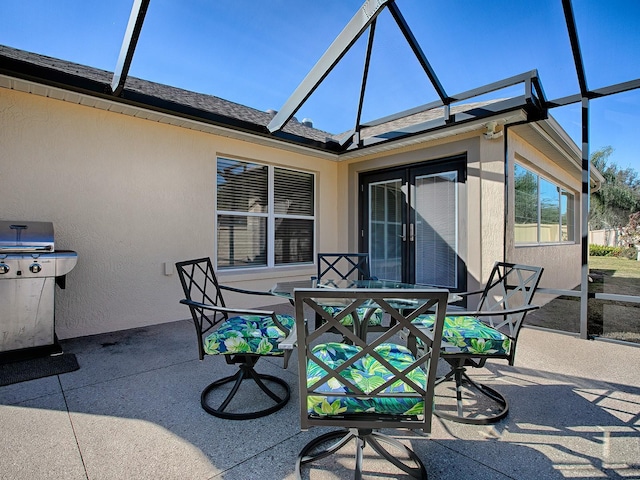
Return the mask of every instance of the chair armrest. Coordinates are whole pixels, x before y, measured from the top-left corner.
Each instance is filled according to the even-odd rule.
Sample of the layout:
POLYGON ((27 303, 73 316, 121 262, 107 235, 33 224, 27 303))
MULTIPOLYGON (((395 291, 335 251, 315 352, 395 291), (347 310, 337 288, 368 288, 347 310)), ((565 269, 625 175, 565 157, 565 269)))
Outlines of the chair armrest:
POLYGON ((480 311, 451 310, 447 310, 446 316, 450 317, 465 316, 479 317, 486 316, 494 316, 514 314, 519 313, 526 312, 541 308, 537 305, 528 305, 519 308, 499 310, 492 311, 488 310, 480 311))
POLYGON ((278 348, 282 350, 292 350, 296 347, 297 343, 297 328, 295 324, 294 324, 288 336, 282 341, 278 344, 278 348))
POLYGON ((484 293, 484 290, 477 290, 475 291, 457 292, 454 294, 463 297, 484 293))
MULTIPOLYGON (((485 290, 484 289, 480 289, 480 290, 461 292, 455 292, 455 295, 460 295, 458 296, 465 297, 473 295, 482 294, 483 294, 485 290)), ((506 288, 508 290, 512 290, 518 288, 517 286, 509 285, 507 285, 506 288)))
MULTIPOLYGON (((262 316, 270 316, 277 327, 284 332, 289 332, 289 329, 283 326, 278 319, 274 311, 263 311, 247 309, 241 310, 235 309, 220 310, 228 313, 241 314, 250 314, 262 316)), ((243 294, 274 297, 273 293, 269 291, 255 291, 220 285, 219 286, 220 289, 237 293, 243 294)))
POLYGON ((182 299, 179 303, 194 307, 226 314, 243 315, 247 314, 250 315, 255 315, 263 317, 267 316, 272 318, 275 325, 286 334, 289 335, 290 329, 282 325, 278 319, 274 311, 270 311, 250 309, 241 309, 222 307, 209 304, 206 304, 186 299, 182 299))
POLYGON ((222 285, 218 285, 220 289, 229 291, 237 293, 253 295, 272 296, 274 295, 270 292, 260 291, 256 291, 241 289, 222 285))
POLYGON ((264 316, 271 316, 275 312, 269 311, 258 310, 252 309, 240 309, 230 308, 201 303, 186 299, 181 299, 180 303, 190 306, 223 313, 240 314, 246 314, 264 316))

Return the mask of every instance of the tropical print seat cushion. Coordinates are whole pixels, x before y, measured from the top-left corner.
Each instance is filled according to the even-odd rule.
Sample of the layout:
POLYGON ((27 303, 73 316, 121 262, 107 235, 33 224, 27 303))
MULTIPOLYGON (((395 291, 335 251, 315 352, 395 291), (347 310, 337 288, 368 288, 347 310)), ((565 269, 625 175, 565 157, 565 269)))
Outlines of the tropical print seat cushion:
MULTIPOLYGON (((376 309, 371 315, 369 319, 368 326, 379 326, 382 324, 383 312, 381 309, 376 309)), ((323 306, 322 308, 328 313, 334 316, 338 315, 343 309, 343 307, 333 306, 323 306)), ((340 323, 345 326, 349 326, 349 327, 353 325, 353 316, 350 314, 341 319, 340 323)), ((355 309, 359 318, 363 318, 367 313, 368 308, 364 307, 355 309)))
MULTIPOLYGON (((445 316, 441 354, 467 353, 481 355, 508 355, 511 347, 511 340, 506 335, 482 322, 477 317, 467 316, 445 316)), ((428 328, 433 327, 434 315, 421 315, 412 322, 428 328)))
MULTIPOLYGON (((204 352, 211 355, 222 354, 236 354, 251 353, 263 355, 283 355, 283 351, 277 348, 279 343, 286 337, 285 333, 276 326, 271 317, 251 316, 235 316, 222 322, 219 328, 204 339, 204 352)), ((286 315, 277 315, 278 321, 286 328, 292 328, 295 322, 294 316, 286 315)))
MULTIPOLYGON (((421 415, 424 410, 423 398, 418 395, 414 397, 375 397, 371 398, 343 397, 331 394, 350 392, 345 385, 335 379, 331 379, 319 386, 313 396, 308 396, 307 403, 308 413, 323 416, 370 412, 393 414, 421 415), (327 395, 318 395, 318 391, 327 395)), ((349 380, 367 394, 395 375, 371 355, 366 355, 339 374, 349 380)), ((316 345, 312 350, 316 357, 330 368, 334 369, 361 351, 361 347, 334 342, 316 345)), ((401 370, 409 367, 416 359, 406 347, 390 343, 384 343, 374 349, 393 366, 401 370)), ((310 360, 307 363, 307 386, 312 386, 326 375, 326 370, 310 360)), ((423 388, 426 384, 426 375, 419 367, 407 372, 407 377, 423 388)), ((384 393, 403 393, 416 391, 401 380, 384 389, 384 393)))

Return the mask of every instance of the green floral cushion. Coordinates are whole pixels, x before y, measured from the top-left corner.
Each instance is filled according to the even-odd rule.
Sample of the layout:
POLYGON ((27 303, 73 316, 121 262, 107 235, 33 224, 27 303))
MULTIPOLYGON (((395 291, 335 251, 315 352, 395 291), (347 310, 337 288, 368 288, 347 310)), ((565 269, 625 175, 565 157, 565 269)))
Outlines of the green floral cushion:
MULTIPOLYGON (((510 351, 511 341, 507 336, 480 321, 477 317, 467 316, 447 316, 444 321, 441 354, 467 353, 474 354, 508 355, 510 351)), ((428 328, 433 327, 434 315, 420 315, 413 323, 422 325, 428 328)))
MULTIPOLYGON (((348 388, 336 379, 332 379, 316 388, 317 391, 326 392, 327 395, 309 396, 307 404, 309 413, 324 416, 374 411, 378 413, 394 414, 421 415, 425 404, 420 396, 410 397, 390 397, 364 398, 332 396, 332 392, 349 393, 348 388)), ((394 376, 391 372, 377 360, 368 354, 340 373, 342 377, 351 381, 367 394, 394 376)), ((361 347, 333 342, 315 346, 311 351, 330 368, 336 368, 362 350, 361 347)), ((385 343, 375 348, 376 352, 385 357, 391 365, 401 370, 410 366, 416 360, 408 349, 397 344, 385 343)), ((326 374, 326 370, 312 361, 307 362, 307 386, 312 386, 326 374)), ((412 388, 403 381, 399 380, 385 389, 385 393, 415 392, 412 388)), ((426 384, 426 375, 419 367, 407 373, 408 378, 424 388, 426 384)))
MULTIPOLYGON (((271 317, 251 316, 237 316, 224 321, 219 328, 204 339, 204 352, 211 355, 222 354, 232 354, 253 353, 263 355, 283 355, 283 351, 277 348, 278 344, 285 338, 286 334, 276 326, 271 317)), ((288 328, 292 328, 295 322, 294 316, 286 315, 276 315, 282 325, 288 328)))
MULTIPOLYGON (((372 314, 369 320, 369 326, 378 326, 382 324, 383 311, 380 309, 376 309, 372 314)), ((321 308, 333 316, 338 315, 343 309, 343 307, 331 306, 325 306, 321 308)), ((345 326, 353 326, 353 317, 350 313, 342 319, 340 323, 345 326)), ((365 307, 355 309, 359 317, 362 318, 366 315, 368 309, 365 307)))

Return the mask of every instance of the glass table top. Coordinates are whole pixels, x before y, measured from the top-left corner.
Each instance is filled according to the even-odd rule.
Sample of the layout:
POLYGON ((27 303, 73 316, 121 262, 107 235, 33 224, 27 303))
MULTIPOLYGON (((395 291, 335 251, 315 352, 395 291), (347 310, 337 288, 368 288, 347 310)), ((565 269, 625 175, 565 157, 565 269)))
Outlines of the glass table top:
POLYGON ((384 289, 393 288, 414 289, 418 288, 427 289, 432 287, 422 285, 410 284, 387 280, 323 280, 321 283, 314 279, 308 280, 279 282, 271 289, 271 293, 278 296, 289 297, 293 298, 293 292, 295 289, 322 288, 344 289, 349 288, 377 288, 384 289))
MULTIPOLYGON (((417 289, 423 290, 436 289, 440 288, 425 285, 405 283, 389 280, 323 280, 319 282, 313 278, 308 280, 279 282, 269 291, 274 295, 292 300, 294 297, 294 290, 299 289, 319 288, 328 289, 417 289)), ((460 301, 462 297, 456 294, 449 293, 449 303, 454 303, 460 301)))

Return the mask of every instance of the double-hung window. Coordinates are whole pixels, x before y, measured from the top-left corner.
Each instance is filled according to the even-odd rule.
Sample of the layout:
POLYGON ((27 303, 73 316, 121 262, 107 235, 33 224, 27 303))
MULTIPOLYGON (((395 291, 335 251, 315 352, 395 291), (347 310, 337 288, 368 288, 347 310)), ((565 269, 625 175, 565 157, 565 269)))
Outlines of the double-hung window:
POLYGON ((315 228, 315 176, 310 173, 250 162, 223 158, 217 158, 217 267, 223 269, 257 267, 270 267, 290 264, 313 263, 315 228))
POLYGON ((575 241, 575 195, 520 165, 516 164, 514 168, 515 194, 515 244, 555 243, 575 241))

